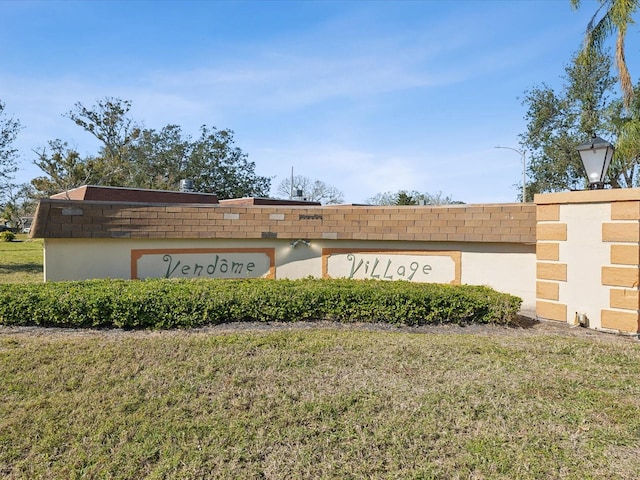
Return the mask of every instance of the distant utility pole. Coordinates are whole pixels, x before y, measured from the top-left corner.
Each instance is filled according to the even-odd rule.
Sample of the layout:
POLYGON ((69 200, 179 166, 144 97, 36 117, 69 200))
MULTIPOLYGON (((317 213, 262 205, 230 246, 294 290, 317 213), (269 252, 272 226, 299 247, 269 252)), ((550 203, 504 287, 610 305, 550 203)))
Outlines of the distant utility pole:
POLYGON ((520 155, 521 157, 523 169, 522 172, 522 203, 526 202, 526 151, 521 151, 511 147, 497 146, 494 148, 504 149, 508 149, 514 151, 520 155))

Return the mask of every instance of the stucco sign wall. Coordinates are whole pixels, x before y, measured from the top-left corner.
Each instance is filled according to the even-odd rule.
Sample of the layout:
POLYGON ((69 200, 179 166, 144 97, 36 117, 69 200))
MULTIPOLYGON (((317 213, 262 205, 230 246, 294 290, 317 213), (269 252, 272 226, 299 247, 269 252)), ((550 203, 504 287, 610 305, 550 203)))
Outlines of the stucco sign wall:
POLYGON ((131 279, 158 278, 258 278, 275 278, 274 248, 258 249, 244 248, 246 249, 149 249, 131 250, 131 279))
POLYGON ((461 277, 461 253, 457 251, 409 251, 375 250, 327 249, 323 249, 323 277, 330 278, 371 279, 382 280, 401 280, 424 283, 446 283, 459 284, 461 277))

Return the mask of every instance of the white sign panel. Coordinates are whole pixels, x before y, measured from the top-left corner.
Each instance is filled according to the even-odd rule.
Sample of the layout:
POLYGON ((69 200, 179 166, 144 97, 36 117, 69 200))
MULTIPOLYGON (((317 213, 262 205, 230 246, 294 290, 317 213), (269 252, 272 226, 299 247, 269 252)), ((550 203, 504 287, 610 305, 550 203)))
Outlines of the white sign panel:
POLYGON ((415 253, 405 252, 400 253, 384 252, 350 252, 348 253, 334 253, 329 256, 327 262, 327 275, 334 278, 393 280, 401 280, 425 283, 451 283, 457 281, 457 265, 452 255, 430 255, 426 252, 415 253))
POLYGON ((271 275, 272 257, 268 252, 209 250, 164 250, 132 251, 132 278, 229 278, 233 279, 267 277, 271 275))

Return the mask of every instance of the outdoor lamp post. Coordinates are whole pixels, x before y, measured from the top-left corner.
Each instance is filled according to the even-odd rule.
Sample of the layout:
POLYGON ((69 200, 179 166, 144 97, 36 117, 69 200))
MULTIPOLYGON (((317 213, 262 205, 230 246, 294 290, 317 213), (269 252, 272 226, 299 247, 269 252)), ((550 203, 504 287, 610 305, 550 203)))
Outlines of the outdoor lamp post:
POLYGON ((614 150, 614 146, 601 138, 593 134, 591 138, 586 142, 577 146, 589 183, 588 187, 590 190, 597 189, 603 189, 605 184, 604 179, 613 156, 614 150))
POLYGON ((522 166, 522 203, 526 203, 526 151, 521 151, 511 147, 496 146, 495 148, 504 149, 508 149, 513 151, 517 153, 521 156, 522 166))

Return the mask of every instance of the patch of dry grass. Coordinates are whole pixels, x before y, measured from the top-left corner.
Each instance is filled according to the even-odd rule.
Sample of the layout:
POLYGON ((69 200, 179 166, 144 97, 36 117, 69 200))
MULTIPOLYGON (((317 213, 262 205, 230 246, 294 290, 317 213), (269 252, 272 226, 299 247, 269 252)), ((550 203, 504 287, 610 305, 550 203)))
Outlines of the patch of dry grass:
POLYGON ((0 336, 0 475, 4 478, 230 478, 512 478, 636 478, 640 467, 640 345, 634 341, 609 341, 546 335, 411 334, 322 328, 305 330, 216 332, 99 332, 82 334, 58 333, 30 335, 7 329, 0 336))

